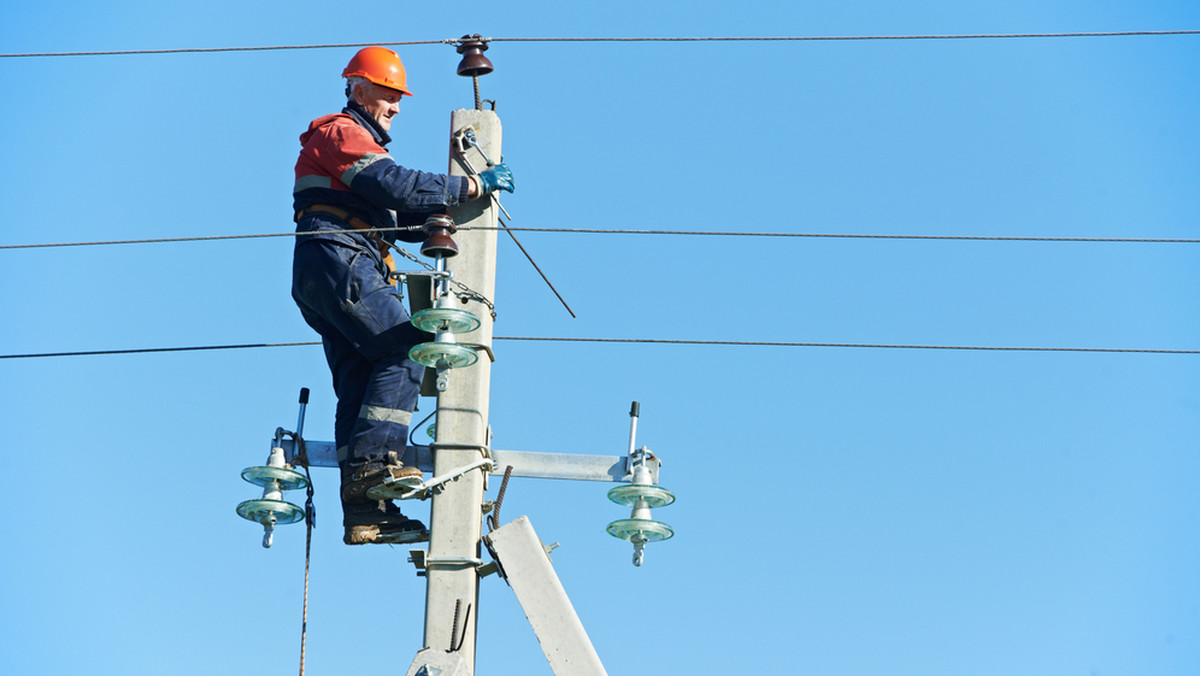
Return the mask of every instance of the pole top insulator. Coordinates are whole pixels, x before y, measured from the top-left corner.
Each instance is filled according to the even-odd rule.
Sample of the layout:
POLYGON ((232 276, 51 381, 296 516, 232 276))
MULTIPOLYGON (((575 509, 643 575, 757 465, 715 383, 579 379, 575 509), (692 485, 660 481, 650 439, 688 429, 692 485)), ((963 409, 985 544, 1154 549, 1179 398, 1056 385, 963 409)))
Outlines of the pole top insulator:
POLYGON ((492 63, 482 52, 488 50, 488 44, 479 33, 472 35, 464 35, 460 40, 456 51, 464 56, 457 68, 457 75, 467 77, 477 77, 491 73, 495 69, 492 63))

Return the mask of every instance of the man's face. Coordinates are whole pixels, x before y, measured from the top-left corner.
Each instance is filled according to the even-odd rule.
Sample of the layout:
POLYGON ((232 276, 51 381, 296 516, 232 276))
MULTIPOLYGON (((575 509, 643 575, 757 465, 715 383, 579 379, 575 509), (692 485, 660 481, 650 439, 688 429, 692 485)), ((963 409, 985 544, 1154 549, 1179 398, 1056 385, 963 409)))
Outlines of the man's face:
POLYGON ((355 87, 354 94, 355 101, 365 109, 380 125, 386 131, 390 129, 392 119, 398 112, 398 105, 402 95, 399 91, 380 86, 373 83, 367 82, 355 87))

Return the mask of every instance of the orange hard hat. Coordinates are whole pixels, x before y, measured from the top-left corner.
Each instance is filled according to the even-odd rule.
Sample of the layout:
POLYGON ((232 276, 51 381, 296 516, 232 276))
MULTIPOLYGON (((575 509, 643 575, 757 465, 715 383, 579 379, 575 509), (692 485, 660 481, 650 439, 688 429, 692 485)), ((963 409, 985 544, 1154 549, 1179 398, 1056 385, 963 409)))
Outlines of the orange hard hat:
POLYGON ((406 89, 406 76, 405 69, 398 55, 394 52, 383 47, 371 46, 362 49, 356 53, 342 73, 342 77, 358 76, 378 85, 399 91, 403 95, 413 95, 406 89))

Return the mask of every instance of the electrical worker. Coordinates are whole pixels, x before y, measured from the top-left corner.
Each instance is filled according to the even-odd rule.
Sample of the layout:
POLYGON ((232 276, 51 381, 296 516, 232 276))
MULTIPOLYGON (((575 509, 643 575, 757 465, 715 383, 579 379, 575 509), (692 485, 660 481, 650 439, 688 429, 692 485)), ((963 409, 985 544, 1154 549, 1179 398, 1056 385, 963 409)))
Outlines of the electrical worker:
POLYGON ((400 464, 425 368, 407 357, 411 347, 430 338, 411 324, 409 314, 390 281, 392 261, 387 246, 397 238, 414 243, 426 237, 420 226, 430 213, 445 213, 446 207, 488 195, 497 190, 514 191, 512 172, 502 163, 474 176, 463 177, 412 170, 396 163, 384 148, 391 140, 388 134, 402 98, 409 95, 404 66, 396 53, 380 46, 361 49, 344 68, 347 102, 341 113, 319 117, 300 137, 302 148, 295 167, 294 204, 297 233, 293 263, 292 295, 307 323, 321 335, 337 398, 335 429, 346 544, 413 542, 429 537, 423 523, 405 517, 391 501, 370 500, 365 493, 388 478, 421 478, 421 470, 400 464), (372 228, 405 228, 409 230, 367 231, 372 228))

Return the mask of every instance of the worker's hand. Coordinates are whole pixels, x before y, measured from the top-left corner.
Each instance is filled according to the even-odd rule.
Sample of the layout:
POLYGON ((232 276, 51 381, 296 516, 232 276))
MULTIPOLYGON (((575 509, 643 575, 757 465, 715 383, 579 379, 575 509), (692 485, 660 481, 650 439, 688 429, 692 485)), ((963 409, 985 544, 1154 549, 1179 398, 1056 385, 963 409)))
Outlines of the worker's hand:
POLYGON ((479 181, 481 189, 481 197, 488 195, 498 190, 503 190, 510 193, 514 192, 515 184, 511 170, 504 163, 500 163, 480 173, 477 177, 479 181))

